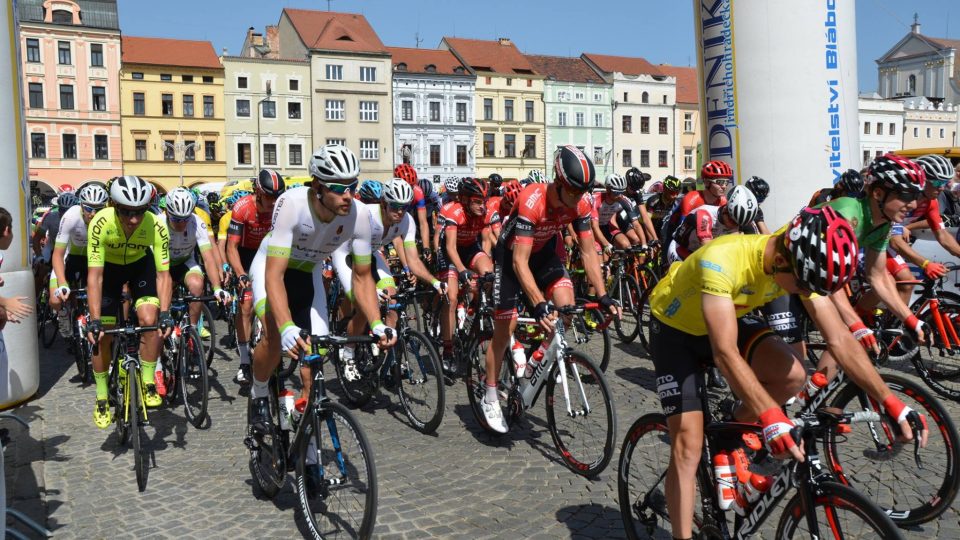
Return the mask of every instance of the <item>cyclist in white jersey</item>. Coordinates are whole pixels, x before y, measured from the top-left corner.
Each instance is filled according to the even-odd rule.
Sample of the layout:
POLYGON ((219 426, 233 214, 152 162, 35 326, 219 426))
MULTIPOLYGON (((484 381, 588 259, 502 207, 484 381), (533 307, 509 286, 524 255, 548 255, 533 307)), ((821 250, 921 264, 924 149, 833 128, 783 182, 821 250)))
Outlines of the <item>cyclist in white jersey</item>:
POLYGON ((640 224, 636 210, 625 195, 627 184, 623 176, 613 173, 605 178, 605 192, 593 194, 597 221, 600 231, 606 240, 614 247, 625 249, 633 245, 646 245, 646 236, 640 224))
POLYGON ((668 259, 671 263, 685 260, 692 252, 715 238, 728 234, 739 233, 741 228, 752 223, 756 216, 759 207, 752 192, 742 185, 731 190, 725 205, 701 205, 685 216, 675 231, 668 249, 668 259))
POLYGON ((81 287, 86 283, 87 267, 86 247, 88 225, 94 214, 105 206, 109 196, 105 189, 98 185, 90 185, 80 190, 80 204, 69 208, 60 220, 51 255, 52 270, 49 283, 50 293, 50 308, 58 312, 71 295, 71 286, 81 287))

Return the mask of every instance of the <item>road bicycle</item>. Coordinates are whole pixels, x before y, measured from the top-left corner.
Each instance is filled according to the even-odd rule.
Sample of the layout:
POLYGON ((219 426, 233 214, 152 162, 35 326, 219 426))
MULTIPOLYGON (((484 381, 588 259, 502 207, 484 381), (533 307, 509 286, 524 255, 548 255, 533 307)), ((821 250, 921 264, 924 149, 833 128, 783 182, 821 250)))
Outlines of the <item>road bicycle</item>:
POLYGON ((209 391, 208 368, 204 346, 197 327, 191 324, 189 314, 189 305, 194 302, 205 302, 217 299, 213 295, 197 297, 187 294, 186 288, 180 285, 175 292, 171 301, 170 313, 174 321, 173 332, 164 340, 163 351, 162 374, 167 391, 166 399, 169 405, 174 406, 178 401, 182 401, 186 418, 195 428, 203 428, 208 418, 208 395, 209 391))
POLYGON ((87 304, 87 292, 84 287, 71 291, 72 302, 68 303, 68 317, 71 323, 71 334, 68 349, 73 353, 81 384, 89 384, 93 382, 92 358, 93 348, 86 336, 86 326, 89 315, 87 304))
POLYGON ((38 338, 44 348, 50 348, 55 340, 58 330, 58 316, 57 312, 51 309, 49 302, 49 290, 45 283, 37 300, 36 307, 38 330, 38 338))
MULTIPOLYGON (((461 283, 459 288, 457 310, 451 337, 453 354, 450 366, 444 366, 444 372, 452 382, 462 371, 462 367, 468 365, 476 355, 482 356, 481 344, 492 337, 493 327, 493 312, 491 296, 489 290, 493 283, 495 274, 489 273, 477 278, 477 294, 470 297, 469 284, 461 283)), ((424 311, 422 315, 426 330, 425 334, 430 337, 438 350, 443 347, 441 320, 446 314, 450 301, 446 294, 439 294, 434 301, 431 309, 424 311)))

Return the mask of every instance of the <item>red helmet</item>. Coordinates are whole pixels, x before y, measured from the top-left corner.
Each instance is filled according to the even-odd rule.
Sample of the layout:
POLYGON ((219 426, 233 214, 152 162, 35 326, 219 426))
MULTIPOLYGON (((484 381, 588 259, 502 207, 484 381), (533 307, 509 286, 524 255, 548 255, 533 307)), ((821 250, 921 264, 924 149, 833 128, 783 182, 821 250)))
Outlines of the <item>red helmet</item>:
POLYGON ((704 164, 701 170, 701 177, 706 180, 720 178, 733 178, 733 172, 730 166, 725 162, 717 160, 713 160, 704 164))
POLYGON ((858 259, 858 243, 854 232, 849 222, 828 205, 821 208, 805 208, 793 220, 784 238, 785 246, 790 254, 791 262, 798 285, 808 290, 821 294, 829 294, 839 290, 856 274, 858 259))
POLYGON ((503 192, 503 197, 508 200, 511 204, 515 204, 523 187, 519 182, 514 180, 503 184, 502 186, 503 192))
POLYGON ((69 184, 63 184, 59 186, 59 191, 62 192, 70 192, 74 191, 73 185, 69 184))
POLYGON ((460 183, 458 193, 461 196, 486 198, 486 188, 484 183, 481 179, 475 178, 464 178, 460 183))
POLYGON ((403 179, 412 186, 416 185, 418 180, 417 171, 409 164, 403 163, 396 166, 394 170, 394 177, 403 179))
POLYGON ((926 176, 924 169, 912 160, 892 153, 888 153, 872 161, 868 173, 872 178, 872 183, 878 183, 882 186, 900 192, 918 192, 924 188, 926 176))

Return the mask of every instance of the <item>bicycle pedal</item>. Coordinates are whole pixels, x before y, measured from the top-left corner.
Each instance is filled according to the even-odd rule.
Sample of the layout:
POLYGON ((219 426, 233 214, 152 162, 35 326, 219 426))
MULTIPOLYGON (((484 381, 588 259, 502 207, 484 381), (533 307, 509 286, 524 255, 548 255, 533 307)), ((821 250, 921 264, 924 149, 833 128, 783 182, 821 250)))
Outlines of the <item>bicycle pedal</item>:
POLYGON ((257 451, 259 448, 259 444, 256 438, 252 436, 248 435, 243 440, 244 445, 246 446, 248 450, 253 451, 257 451))

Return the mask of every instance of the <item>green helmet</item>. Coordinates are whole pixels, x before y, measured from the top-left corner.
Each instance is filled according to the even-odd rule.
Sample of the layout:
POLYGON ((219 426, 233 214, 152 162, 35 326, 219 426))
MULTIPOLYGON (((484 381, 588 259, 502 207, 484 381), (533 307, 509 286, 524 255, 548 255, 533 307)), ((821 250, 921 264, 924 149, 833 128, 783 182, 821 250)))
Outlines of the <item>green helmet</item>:
POLYGON ((680 179, 672 175, 668 175, 663 181, 663 186, 665 190, 673 192, 679 192, 682 188, 682 183, 680 179))

